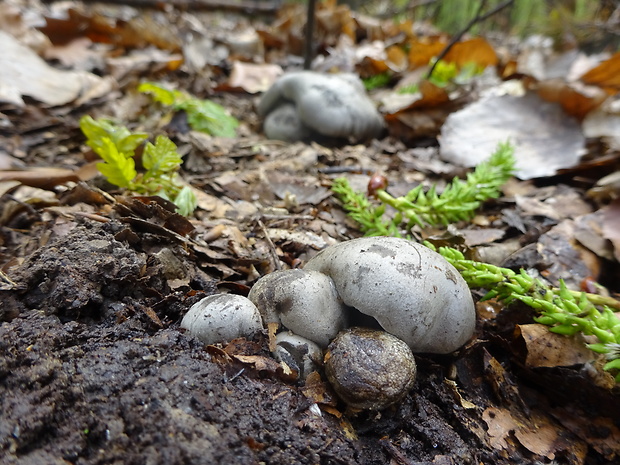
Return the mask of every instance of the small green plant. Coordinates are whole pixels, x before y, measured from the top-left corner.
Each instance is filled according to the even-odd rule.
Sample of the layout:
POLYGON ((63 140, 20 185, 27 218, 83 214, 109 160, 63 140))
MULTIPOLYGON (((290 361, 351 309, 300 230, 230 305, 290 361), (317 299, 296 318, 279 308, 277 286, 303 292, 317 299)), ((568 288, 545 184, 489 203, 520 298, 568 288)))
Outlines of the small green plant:
POLYGON ((192 213, 196 207, 196 198, 189 186, 185 186, 180 182, 177 171, 180 167, 182 160, 176 150, 176 146, 169 138, 159 135, 154 144, 147 142, 142 155, 142 164, 146 172, 138 173, 135 166, 135 150, 147 139, 147 135, 143 133, 132 133, 125 127, 117 125, 106 119, 95 120, 89 116, 85 116, 80 119, 80 127, 87 139, 87 143, 104 161, 97 164, 99 170, 111 184, 145 195, 158 195, 175 203, 178 213, 186 216, 192 213))
MULTIPOLYGON (((604 366, 604 370, 620 370, 620 320, 612 309, 620 310, 620 303, 612 298, 600 295, 574 291, 567 288, 564 282, 560 282, 560 288, 552 287, 531 276, 523 269, 518 273, 512 270, 485 263, 467 260, 461 252, 453 248, 441 247, 437 250, 433 245, 427 242, 428 247, 437 251, 458 270, 471 288, 481 288, 490 289, 482 300, 495 298, 506 304, 518 300, 538 311, 541 315, 533 319, 537 322, 549 326, 549 330, 555 333, 571 336, 579 332, 585 335, 595 335, 599 342, 586 345, 594 352, 606 354, 608 361, 604 366)), ((620 383, 620 372, 614 378, 620 383)))
MULTIPOLYGON (((481 288, 489 290, 482 300, 495 298, 507 305, 515 301, 520 301, 540 312, 535 321, 550 327, 550 331, 560 334, 571 335, 578 333, 595 336, 599 342, 587 346, 595 352, 605 354, 608 361, 604 366, 605 370, 614 371, 616 381, 620 383, 620 318, 613 312, 620 310, 620 302, 610 297, 571 290, 561 281, 559 289, 546 284, 539 279, 531 276, 522 268, 519 272, 489 264, 466 259, 460 250, 448 247, 437 247, 426 241, 426 246, 438 252, 460 272, 470 288, 481 288)), ((497 197, 500 186, 509 178, 514 166, 511 145, 502 143, 489 160, 479 165, 466 181, 455 179, 439 197, 433 188, 426 194, 419 187, 409 192, 406 196, 394 199, 381 188, 376 190, 376 197, 383 203, 376 205, 364 194, 354 191, 344 178, 336 179, 332 188, 340 198, 350 217, 358 222, 366 236, 381 235, 401 237, 399 226, 404 217, 408 221, 407 226, 429 224, 438 225, 469 218, 485 199, 497 197), (391 220, 383 220, 386 204, 393 207, 398 211, 391 220)))
POLYGON ((166 106, 170 106, 175 110, 180 110, 185 111, 189 125, 192 129, 210 134, 215 136, 226 137, 235 137, 236 133, 236 129, 239 123, 237 119, 227 114, 225 108, 211 101, 198 99, 185 92, 167 89, 157 84, 149 82, 144 82, 137 88, 141 92, 151 94, 154 100, 166 106))
POLYGON ((374 89, 383 87, 387 86, 392 78, 389 72, 385 72, 370 77, 368 78, 364 78, 362 81, 366 90, 369 91, 374 89))
POLYGON ((438 195, 434 186, 426 193, 422 184, 400 197, 393 197, 385 189, 387 181, 383 183, 382 188, 375 189, 374 194, 381 204, 375 204, 364 194, 353 189, 345 178, 335 179, 332 189, 341 199, 344 207, 352 218, 359 223, 365 235, 373 236, 380 235, 401 236, 399 231, 401 223, 405 222, 407 231, 415 225, 422 227, 426 225, 445 225, 458 221, 471 219, 482 202, 499 196, 499 189, 511 176, 514 170, 513 147, 508 143, 502 143, 488 160, 479 164, 473 172, 468 175, 466 180, 455 179, 438 195), (387 206, 392 207, 396 212, 391 219, 384 219, 387 206))

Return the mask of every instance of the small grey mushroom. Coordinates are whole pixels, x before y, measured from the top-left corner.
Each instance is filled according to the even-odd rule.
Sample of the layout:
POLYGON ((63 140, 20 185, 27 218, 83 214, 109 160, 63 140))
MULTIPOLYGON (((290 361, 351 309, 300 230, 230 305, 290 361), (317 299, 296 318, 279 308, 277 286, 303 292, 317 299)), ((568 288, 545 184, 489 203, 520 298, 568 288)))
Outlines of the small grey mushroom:
MULTIPOLYGON (((291 126, 296 128, 303 126, 324 136, 360 140, 368 139, 379 136, 384 126, 384 120, 366 94, 363 85, 357 76, 346 74, 341 75, 335 74, 330 75, 309 71, 300 71, 286 74, 277 80, 273 85, 262 97, 258 107, 258 114, 264 117, 275 111, 279 111, 283 104, 293 104, 300 122, 291 126)), ((270 138, 284 138, 284 140, 293 140, 295 132, 285 133, 287 127, 279 127, 269 124, 264 125, 265 134, 270 138)))
POLYGON ((264 276, 256 282, 249 293, 248 297, 258 308, 265 324, 274 323, 280 323, 297 335, 310 339, 322 347, 326 347, 339 331, 346 327, 346 315, 333 282, 329 277, 319 272, 297 269, 274 272, 264 276))
POLYGON ((240 337, 248 336, 262 329, 260 313, 254 304, 248 299, 240 295, 224 294, 216 294, 205 298, 193 305, 181 321, 181 327, 186 329, 194 336, 206 344, 211 344, 228 341, 240 337))
POLYGON ((308 271, 319 271, 331 277, 344 304, 350 306, 375 319, 383 329, 406 342, 413 351, 444 354, 452 352, 462 346, 474 335, 476 317, 474 303, 468 286, 457 270, 440 255, 424 246, 409 240, 390 237, 367 237, 352 240, 328 247, 308 261, 304 269, 308 271))
POLYGON ((403 399, 413 386, 416 375, 416 366, 414 356, 406 343, 387 332, 362 328, 352 328, 340 333, 329 345, 324 360, 326 377, 340 398, 350 407, 361 409, 381 410, 403 399))
POLYGON ((317 344, 310 340, 297 335, 289 331, 285 331, 277 334, 275 339, 276 347, 274 353, 276 359, 287 364, 292 369, 298 372, 300 378, 305 379, 307 375, 316 370, 317 366, 321 364, 323 354, 321 349, 317 344))
POLYGON ((291 142, 304 140, 310 138, 312 131, 303 124, 297 113, 296 107, 291 103, 285 103, 272 110, 266 117, 263 125, 265 134, 271 139, 273 139, 291 142))

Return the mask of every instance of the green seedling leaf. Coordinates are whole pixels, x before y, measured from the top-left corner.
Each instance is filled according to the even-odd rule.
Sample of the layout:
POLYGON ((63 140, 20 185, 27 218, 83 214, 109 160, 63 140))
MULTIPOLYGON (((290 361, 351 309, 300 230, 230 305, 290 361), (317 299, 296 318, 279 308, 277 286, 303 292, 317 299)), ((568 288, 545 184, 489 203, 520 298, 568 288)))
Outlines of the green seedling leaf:
POLYGON ((132 180, 137 176, 134 159, 130 156, 119 151, 113 142, 107 136, 99 140, 101 149, 99 154, 105 162, 97 163, 97 167, 101 173, 105 176, 110 183, 123 188, 133 188, 132 180))
POLYGON ((190 100, 180 107, 186 111, 189 124, 195 130, 208 133, 215 136, 224 137, 234 137, 236 134, 236 129, 239 123, 235 118, 227 114, 225 109, 221 105, 205 100, 190 100))
POLYGON ((195 195, 189 186, 184 186, 178 194, 174 200, 175 205, 178 207, 177 212, 183 216, 187 216, 191 214, 196 209, 197 205, 197 200, 195 195))
POLYGON ((236 129, 239 123, 237 119, 229 115, 222 106, 210 101, 198 99, 184 92, 175 90, 169 90, 154 83, 147 82, 142 84, 138 87, 139 91, 151 94, 156 101, 166 106, 170 106, 176 110, 182 110, 186 112, 188 122, 192 129, 221 137, 234 137, 236 134, 236 129))
POLYGON ((161 135, 156 138, 155 145, 151 143, 146 144, 142 159, 143 165, 147 170, 145 179, 159 176, 165 173, 169 173, 178 170, 182 162, 182 157, 176 152, 177 146, 167 137, 161 135))
POLYGON ((384 87, 388 85, 391 79, 391 73, 385 72, 363 79, 362 81, 365 88, 368 91, 378 88, 384 87))
MULTIPOLYGON (((178 180, 178 171, 182 162, 182 158, 176 150, 176 145, 168 138, 164 136, 157 136, 155 144, 147 143, 144 150, 142 161, 144 167, 147 171, 143 174, 138 174, 135 168, 135 149, 147 138, 146 134, 132 133, 125 127, 118 126, 107 120, 94 120, 88 116, 84 116, 80 121, 80 127, 88 139, 87 143, 104 161, 97 164, 99 170, 111 184, 136 192, 147 195, 158 195, 168 200, 173 199, 180 213, 187 215, 191 214, 196 207, 197 202, 193 192, 189 187, 184 187, 178 180)), ((159 96, 165 99, 172 94, 161 93, 159 96)))
POLYGON ((80 128, 87 138, 87 144, 101 157, 100 151, 104 150, 102 139, 108 137, 116 147, 118 151, 131 157, 136 149, 143 141, 147 139, 148 135, 144 133, 132 133, 124 126, 115 125, 112 121, 105 119, 94 120, 91 116, 85 115, 80 120, 80 128))
POLYGON ((188 99, 188 95, 180 91, 167 89, 154 83, 148 82, 144 82, 138 88, 138 92, 147 93, 151 95, 155 101, 167 106, 174 106, 188 99))

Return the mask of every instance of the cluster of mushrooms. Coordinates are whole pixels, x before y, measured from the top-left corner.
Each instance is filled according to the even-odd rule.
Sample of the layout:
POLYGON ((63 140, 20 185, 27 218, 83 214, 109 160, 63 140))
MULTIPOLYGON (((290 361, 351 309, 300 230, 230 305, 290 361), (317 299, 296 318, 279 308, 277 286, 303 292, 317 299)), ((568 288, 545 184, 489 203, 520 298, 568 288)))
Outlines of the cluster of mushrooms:
POLYGON ((303 376, 323 365, 327 378, 340 398, 349 406, 358 409, 381 410, 401 400, 414 385, 416 370, 413 352, 446 354, 457 350, 472 337, 475 327, 475 308, 469 288, 456 269, 437 253, 413 241, 389 237, 370 237, 352 240, 328 247, 309 260, 303 269, 278 271, 265 276, 254 285, 247 298, 238 295, 222 294, 210 296, 192 306, 180 325, 206 344, 228 341, 237 337, 250 335, 274 322, 282 329, 276 336, 275 357, 303 376))

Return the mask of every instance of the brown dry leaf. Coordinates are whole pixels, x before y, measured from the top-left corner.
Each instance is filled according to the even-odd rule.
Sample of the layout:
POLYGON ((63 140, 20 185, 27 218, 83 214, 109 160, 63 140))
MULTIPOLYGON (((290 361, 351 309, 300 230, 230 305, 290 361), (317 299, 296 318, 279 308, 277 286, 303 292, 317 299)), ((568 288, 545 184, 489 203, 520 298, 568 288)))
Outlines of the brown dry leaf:
POLYGON ((56 60, 66 67, 83 70, 91 70, 95 68, 104 68, 104 56, 105 52, 102 48, 96 51, 91 48, 92 44, 91 40, 85 37, 79 37, 66 44, 52 46, 46 50, 43 56, 48 60, 56 60))
POLYGON ((546 101, 559 103, 566 113, 581 120, 589 113, 600 105, 607 97, 604 91, 598 87, 588 86, 575 82, 568 83, 561 79, 553 79, 538 83, 538 95, 546 101))
POLYGON ((561 445, 558 440, 559 436, 558 428, 550 423, 549 420, 541 415, 533 415, 528 420, 528 424, 519 426, 515 431, 515 436, 523 446, 531 452, 538 455, 547 457, 549 459, 555 459, 555 452, 559 451, 561 445))
POLYGON ((568 408, 562 408, 552 409, 551 413, 562 425, 597 451, 609 460, 616 464, 619 456, 620 458, 620 430, 613 418, 603 417, 589 414, 589 412, 580 410, 577 406, 572 409, 568 408))
POLYGON ((26 185, 43 189, 53 190, 57 186, 71 181, 76 182, 81 180, 73 170, 60 168, 47 168, 34 168, 27 170, 22 170, 16 171, 14 170, 0 171, 0 181, 5 181, 14 180, 26 185))
POLYGON ((246 63, 238 61, 233 61, 232 70, 228 82, 224 85, 216 88, 220 91, 243 90, 251 94, 267 91, 276 80, 283 72, 281 66, 272 64, 258 64, 246 63))
POLYGON ((269 185, 276 196, 281 199, 286 199, 299 205, 305 204, 316 205, 331 196, 331 191, 319 185, 318 180, 313 176, 298 176, 280 172, 273 171, 266 174, 269 185))
POLYGON ((614 247, 614 254, 617 261, 620 261, 620 199, 617 199, 609 205, 604 211, 603 230, 602 228, 603 236, 611 241, 614 247))
POLYGON ((463 68, 466 64, 474 63, 479 66, 485 68, 489 66, 495 66, 498 62, 498 58, 492 46, 484 38, 475 38, 473 39, 456 43, 446 55, 443 61, 456 63, 459 68, 463 68))
POLYGON ((306 379, 304 385, 301 389, 301 392, 309 399, 313 402, 325 406, 330 406, 335 407, 337 404, 337 400, 327 385, 322 379, 319 373, 315 371, 309 374, 306 379))
POLYGON ((408 57, 402 47, 397 45, 392 45, 386 49, 387 58, 388 66, 392 71, 397 72, 401 72, 407 69, 408 63, 408 57))
POLYGON ((439 55, 446 46, 448 42, 442 37, 429 37, 427 38, 413 40, 409 42, 409 52, 408 57, 409 65, 409 69, 415 69, 419 67, 428 65, 431 59, 439 55))
POLYGON ((152 14, 143 12, 139 15, 137 11, 133 17, 120 19, 107 16, 96 12, 92 14, 83 13, 74 8, 69 8, 64 18, 46 17, 46 26, 38 28, 49 37, 54 44, 64 44, 78 37, 87 37, 94 42, 108 43, 123 47, 143 48, 150 44, 160 49, 175 52, 181 51, 181 43, 174 31, 154 18, 152 14))
POLYGON ((559 105, 543 101, 536 94, 530 93, 522 97, 509 95, 491 96, 473 103, 459 111, 449 115, 441 130, 440 147, 440 155, 445 160, 462 166, 473 167, 489 157, 496 149, 499 142, 510 141, 515 146, 516 168, 516 176, 523 180, 554 175, 558 169, 569 168, 577 165, 585 149, 585 140, 577 120, 565 114, 559 105))
POLYGON ((483 412, 482 417, 486 423, 488 428, 487 433, 489 437, 489 442, 492 447, 499 450, 507 449, 509 446, 508 441, 512 442, 511 434, 518 426, 516 422, 507 410, 491 407, 489 407, 483 412))
POLYGON ((575 238, 575 220, 564 220, 541 236, 535 248, 542 257, 542 262, 550 266, 541 273, 556 286, 559 286, 559 280, 564 280, 567 286, 572 289, 580 289, 582 281, 589 279, 598 280, 601 265, 600 260, 596 255, 578 243, 575 238))
POLYGON ((620 52, 618 52, 608 59, 604 61, 599 65, 586 73, 580 78, 582 82, 600 87, 610 95, 617 94, 620 90, 620 52))
POLYGON ((548 327, 540 324, 527 324, 525 325, 517 325, 520 335, 525 342, 527 351, 526 365, 530 367, 544 367, 571 366, 586 363, 595 359, 594 353, 585 347, 585 342, 579 337, 569 337, 550 332, 548 327))
POLYGON ((396 92, 392 92, 383 98, 382 103, 382 112, 385 113, 388 120, 392 117, 401 115, 409 110, 415 110, 439 107, 449 102, 450 97, 445 89, 441 88, 426 80, 421 80, 418 85, 418 92, 410 94, 400 94, 396 92))
POLYGON ((489 443, 493 448, 509 452, 517 448, 513 438, 517 439, 520 444, 534 454, 554 459, 557 451, 578 451, 581 447, 578 441, 564 441, 559 439, 567 433, 561 428, 551 423, 547 417, 532 411, 527 418, 520 414, 501 408, 489 407, 482 414, 483 419, 487 424, 488 429, 489 443))

